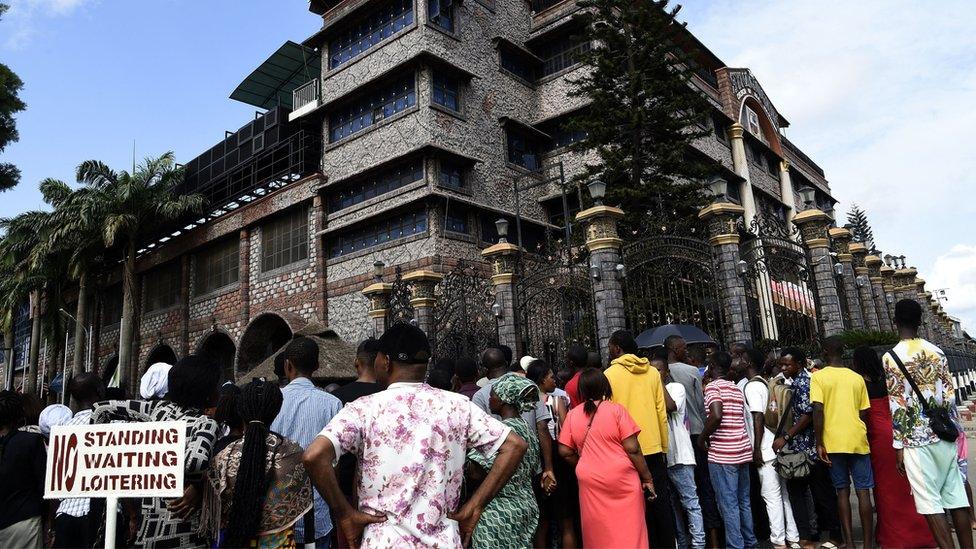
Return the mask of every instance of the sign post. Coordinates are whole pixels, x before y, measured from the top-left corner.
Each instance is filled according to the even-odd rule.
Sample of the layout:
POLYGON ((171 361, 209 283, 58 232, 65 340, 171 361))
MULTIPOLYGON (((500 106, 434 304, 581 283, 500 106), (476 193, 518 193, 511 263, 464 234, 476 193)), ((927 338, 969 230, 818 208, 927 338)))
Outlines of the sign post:
POLYGON ((44 499, 83 498, 106 498, 106 515, 105 548, 115 549, 118 498, 177 497, 183 495, 184 485, 186 423, 182 421, 173 422, 119 423, 96 425, 57 426, 52 429, 47 456, 44 499))

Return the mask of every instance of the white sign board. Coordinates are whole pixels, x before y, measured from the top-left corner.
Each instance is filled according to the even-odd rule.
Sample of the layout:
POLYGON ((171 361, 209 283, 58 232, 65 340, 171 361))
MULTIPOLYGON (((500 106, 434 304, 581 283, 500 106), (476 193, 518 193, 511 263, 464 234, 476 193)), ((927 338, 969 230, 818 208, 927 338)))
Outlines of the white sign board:
POLYGON ((182 421, 145 423, 118 423, 98 425, 57 426, 52 429, 47 454, 44 498, 97 497, 179 497, 184 492, 184 468, 186 437, 186 423, 182 421))

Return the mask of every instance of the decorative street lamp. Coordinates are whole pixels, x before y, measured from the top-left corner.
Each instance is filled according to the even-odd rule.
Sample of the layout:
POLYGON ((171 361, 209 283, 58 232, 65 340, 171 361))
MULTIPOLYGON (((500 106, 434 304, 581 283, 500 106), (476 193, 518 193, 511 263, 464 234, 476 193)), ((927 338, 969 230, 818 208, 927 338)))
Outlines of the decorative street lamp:
POLYGON ((374 280, 377 282, 382 282, 383 278, 383 272, 385 267, 385 263, 380 260, 376 260, 373 265, 373 270, 374 280))
POLYGON ((709 187, 714 201, 718 202, 723 200, 727 197, 728 189, 728 181, 721 177, 714 177, 709 184, 709 187))
POLYGON ((842 264, 843 263, 838 262, 834 264, 833 268, 835 276, 839 277, 843 276, 844 272, 844 268, 842 264))
POLYGON ((803 186, 798 189, 798 192, 804 204, 808 207, 812 205, 815 199, 815 188, 808 186, 803 186))
POLYGON ((589 193, 594 202, 595 206, 602 206, 606 193, 607 185, 601 179, 592 179, 587 185, 589 193))
POLYGON ((500 218, 495 222, 496 228, 497 233, 499 237, 499 243, 507 243, 507 239, 509 227, 509 223, 505 218, 500 218))

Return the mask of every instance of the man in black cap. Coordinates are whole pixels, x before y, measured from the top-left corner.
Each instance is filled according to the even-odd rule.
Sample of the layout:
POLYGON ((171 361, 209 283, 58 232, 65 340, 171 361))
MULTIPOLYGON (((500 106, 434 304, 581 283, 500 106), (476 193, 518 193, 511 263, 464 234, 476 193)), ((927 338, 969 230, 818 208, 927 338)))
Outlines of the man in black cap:
POLYGON ((428 340, 420 328, 401 322, 387 330, 380 339, 375 366, 377 382, 386 389, 377 393, 359 398, 342 409, 309 447, 304 456, 304 462, 317 489, 325 495, 347 541, 356 548, 361 543, 375 547, 431 546, 457 547, 468 542, 483 509, 510 477, 524 454, 527 444, 507 427, 484 412, 461 395, 432 388, 423 382, 431 354, 428 340), (496 455, 493 466, 481 486, 456 513, 466 454, 472 448, 486 455, 496 455), (358 510, 353 507, 339 489, 333 464, 344 453, 353 453, 359 456, 358 510))
POLYGON ((376 382, 374 362, 379 349, 379 342, 374 338, 369 338, 362 341, 358 347, 355 362, 358 378, 354 381, 336 389, 333 393, 344 405, 357 399, 382 390, 376 382))

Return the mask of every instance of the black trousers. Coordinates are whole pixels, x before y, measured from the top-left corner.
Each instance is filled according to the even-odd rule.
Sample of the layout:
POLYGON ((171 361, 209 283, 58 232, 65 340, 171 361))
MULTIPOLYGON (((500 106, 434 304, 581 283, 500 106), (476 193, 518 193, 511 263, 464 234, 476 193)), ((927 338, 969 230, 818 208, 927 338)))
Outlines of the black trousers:
POLYGON ((811 493, 816 514, 817 531, 829 531, 832 540, 843 540, 839 522, 836 491, 831 481, 828 467, 818 460, 813 466, 810 474, 807 478, 787 480, 787 487, 795 521, 801 538, 808 540, 813 539, 818 532, 814 532, 811 522, 811 511, 808 506, 806 496, 807 489, 811 493))
MULTIPOLYGON (((94 546, 98 528, 98 524, 93 524, 88 515, 80 517, 76 517, 66 514, 59 514, 55 520, 55 538, 53 547, 70 549, 79 548, 90 548, 94 546)), ((124 540, 120 540, 120 545, 124 544, 124 540)))
POLYGON ((652 501, 647 502, 645 508, 645 518, 648 530, 650 547, 657 548, 663 547, 670 548, 675 546, 675 528, 670 486, 667 471, 666 455, 662 452, 643 456, 652 477, 657 497, 652 501))
POLYGON ((695 477, 696 486, 703 517, 703 525, 706 530, 713 529, 724 529, 724 523, 717 506, 708 466, 707 452, 701 449, 698 444, 699 434, 693 434, 692 439, 696 458, 695 477))

